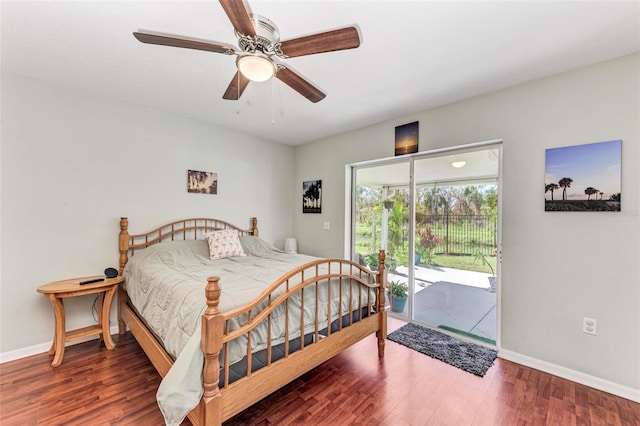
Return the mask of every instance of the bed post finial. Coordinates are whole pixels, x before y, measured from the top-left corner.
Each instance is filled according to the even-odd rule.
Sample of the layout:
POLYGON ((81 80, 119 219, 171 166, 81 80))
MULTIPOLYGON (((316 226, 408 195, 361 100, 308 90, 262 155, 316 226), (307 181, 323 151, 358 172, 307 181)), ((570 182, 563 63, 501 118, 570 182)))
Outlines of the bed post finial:
MULTIPOLYGON (((128 218, 125 217, 121 217, 120 222, 119 247, 119 270, 118 275, 122 276, 124 267, 128 260, 129 241, 128 224, 128 218)), ((119 335, 124 335, 126 331, 126 325, 122 315, 124 304, 126 303, 127 297, 126 293, 123 287, 119 285, 118 290, 118 306, 117 313, 119 329, 119 335)))
POLYGON ((385 307, 385 295, 387 284, 386 280, 385 261, 386 256, 385 251, 381 249, 378 254, 379 265, 378 268, 378 278, 380 285, 378 288, 378 294, 377 299, 378 303, 377 310, 380 313, 379 317, 380 321, 378 330, 376 333, 378 340, 378 353, 379 357, 383 357, 387 332, 387 313, 385 307))
POLYGON ((251 220, 251 235, 257 237, 259 236, 257 222, 257 217, 252 217, 251 220))
POLYGON ((219 282, 220 277, 209 277, 205 291, 207 307, 202 317, 201 342, 201 348, 204 355, 203 384, 204 390, 200 410, 200 421, 202 425, 220 425, 222 421, 222 401, 219 386, 220 371, 219 354, 222 348, 223 334, 223 318, 219 308, 221 289, 219 282))
POLYGON ((128 260, 129 241, 128 224, 128 217, 121 217, 120 222, 119 247, 120 256, 119 257, 119 275, 121 276, 123 272, 124 267, 128 260))

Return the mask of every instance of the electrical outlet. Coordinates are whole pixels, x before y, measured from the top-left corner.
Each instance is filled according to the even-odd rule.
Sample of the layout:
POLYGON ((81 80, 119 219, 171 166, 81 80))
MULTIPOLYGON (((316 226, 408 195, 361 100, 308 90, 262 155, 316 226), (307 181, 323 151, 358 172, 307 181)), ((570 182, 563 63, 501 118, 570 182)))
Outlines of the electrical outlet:
POLYGON ((583 327, 582 331, 587 334, 597 335, 596 334, 596 327, 597 323, 596 319, 589 318, 584 316, 583 321, 583 327))
POLYGON ((330 222, 323 222, 323 230, 330 230, 330 222))

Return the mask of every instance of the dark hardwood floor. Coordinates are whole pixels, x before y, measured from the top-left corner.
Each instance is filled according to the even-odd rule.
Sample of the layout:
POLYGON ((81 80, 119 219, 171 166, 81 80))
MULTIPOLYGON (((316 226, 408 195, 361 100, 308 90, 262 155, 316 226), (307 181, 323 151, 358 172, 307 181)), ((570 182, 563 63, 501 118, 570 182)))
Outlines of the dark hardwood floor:
MULTIPOLYGON (((239 414, 224 425, 285 425, 289 424, 332 425, 564 425, 611 425, 640 426, 640 404, 503 360, 498 359, 482 379, 387 340, 385 359, 378 360, 375 338, 369 337, 239 414)), ((132 336, 115 337, 117 347, 111 352, 95 341, 67 347, 61 367, 51 368, 48 354, 42 354, 0 365, 0 425, 163 425, 163 419, 154 399, 160 378, 132 336)), ((390 320, 390 331, 403 324, 398 321, 390 320)))

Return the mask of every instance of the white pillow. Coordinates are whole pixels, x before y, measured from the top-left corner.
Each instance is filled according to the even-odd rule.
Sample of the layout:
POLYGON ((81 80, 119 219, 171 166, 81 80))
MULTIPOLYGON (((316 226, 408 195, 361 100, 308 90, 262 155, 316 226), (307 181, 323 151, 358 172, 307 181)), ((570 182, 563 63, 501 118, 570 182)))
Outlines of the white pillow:
POLYGON ((245 253, 255 256, 270 255, 276 253, 283 253, 283 251, 277 249, 267 242, 258 237, 252 236, 239 236, 240 242, 245 253))
POLYGON ((221 230, 203 234, 203 237, 207 239, 209 247, 210 259, 217 259, 238 256, 246 256, 245 252, 244 252, 239 240, 238 233, 236 230, 221 230))

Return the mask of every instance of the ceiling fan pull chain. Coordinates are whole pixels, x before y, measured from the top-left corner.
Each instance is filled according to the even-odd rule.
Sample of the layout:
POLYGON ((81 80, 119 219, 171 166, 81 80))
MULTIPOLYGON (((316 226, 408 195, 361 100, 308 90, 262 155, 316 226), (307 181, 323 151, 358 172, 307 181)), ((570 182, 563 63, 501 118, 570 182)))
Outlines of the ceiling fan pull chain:
MULTIPOLYGON (((238 71, 236 77, 237 75, 237 85, 236 83, 238 95, 237 100, 241 99, 240 98, 240 71, 238 71)), ((236 114, 239 115, 240 115, 240 102, 237 103, 236 114)))
POLYGON ((271 123, 272 125, 276 123, 275 118, 274 110, 275 108, 275 78, 271 77, 272 82, 271 111, 271 123))

